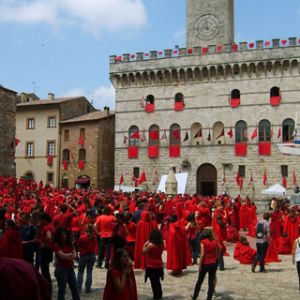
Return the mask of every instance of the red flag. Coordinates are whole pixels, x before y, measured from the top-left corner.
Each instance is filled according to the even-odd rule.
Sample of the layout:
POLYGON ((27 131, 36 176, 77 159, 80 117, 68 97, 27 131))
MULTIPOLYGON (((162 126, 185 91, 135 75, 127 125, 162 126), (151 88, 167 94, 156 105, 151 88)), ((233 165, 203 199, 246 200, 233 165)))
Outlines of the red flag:
POLYGON ((127 138, 128 140, 127 136, 123 135, 123 143, 126 144, 127 142, 127 138))
POLYGON ((282 184, 284 188, 287 188, 287 180, 286 176, 282 176, 282 184))
POLYGON ((159 138, 159 134, 157 130, 151 130, 149 133, 149 138, 152 140, 158 140, 159 138))
POLYGON ((181 139, 180 138, 180 132, 178 128, 175 128, 172 133, 173 137, 177 140, 181 139))
POLYGON ((243 177, 240 177, 240 181, 239 184, 241 190, 243 187, 243 177))
POLYGON ((132 139, 139 139, 140 137, 139 131, 135 131, 137 132, 132 133, 130 137, 132 139))
POLYGON ((78 163, 78 169, 84 169, 84 163, 85 165, 84 160, 79 160, 78 163))
POLYGON ((241 178, 238 170, 236 177, 236 182, 239 187, 240 185, 240 178, 241 178))
POLYGON ((194 138, 194 139, 202 137, 202 129, 201 128, 199 129, 198 130, 195 135, 194 138))
POLYGON ((224 136, 225 132, 224 134, 224 127, 221 132, 216 138, 217 139, 223 136, 224 136))
POLYGON ((140 176, 139 179, 139 184, 141 184, 146 181, 147 181, 145 174, 145 172, 143 171, 140 176))
POLYGON ((47 163, 48 165, 52 165, 53 163, 53 156, 52 155, 48 155, 47 159, 47 163))
POLYGON ((222 185, 225 185, 226 181, 226 174, 224 169, 224 171, 222 183, 222 185))
POLYGON ((83 135, 81 135, 79 139, 79 145, 83 146, 84 145, 84 141, 85 139, 83 135))
POLYGON ((63 166, 64 170, 67 170, 68 168, 68 161, 67 160, 63 160, 63 166))
POLYGON ((210 129, 208 135, 207 140, 210 141, 211 141, 211 136, 210 129))
POLYGON ((15 139, 15 146, 19 146, 17 145, 22 141, 16 138, 15 139))
POLYGON ((250 175, 249 186, 253 185, 253 178, 252 173, 250 170, 250 175))
POLYGON ((297 182, 296 173, 294 169, 293 174, 293 185, 296 186, 297 182))
POLYGON ((184 142, 188 140, 189 138, 188 132, 186 132, 185 136, 183 142, 184 140, 184 142))
POLYGON ((263 183, 266 187, 267 183, 267 173, 265 169, 263 179, 263 183))
POLYGON ((124 182, 124 178, 122 173, 119 180, 119 185, 120 185, 124 182))
POLYGON ((281 127, 279 127, 277 135, 277 139, 279 139, 281 136, 281 127))
POLYGON ((140 140, 141 142, 145 142, 146 141, 146 137, 144 132, 142 132, 142 134, 140 136, 140 140))
POLYGON ((167 139, 166 130, 164 130, 164 132, 161 138, 161 140, 166 139, 167 139))
POLYGON ((233 131, 231 126, 229 130, 227 133, 227 134, 231 139, 233 136, 233 131))
POLYGON ((256 127, 251 136, 251 139, 253 139, 257 137, 257 129, 256 127))

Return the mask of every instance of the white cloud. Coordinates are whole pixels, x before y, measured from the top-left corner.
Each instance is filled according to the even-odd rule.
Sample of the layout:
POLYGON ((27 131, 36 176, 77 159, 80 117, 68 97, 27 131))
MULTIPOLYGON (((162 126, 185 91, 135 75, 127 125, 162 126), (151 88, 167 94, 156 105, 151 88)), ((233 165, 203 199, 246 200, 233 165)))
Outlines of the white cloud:
POLYGON ((93 103, 93 106, 97 109, 101 109, 102 111, 105 106, 111 107, 109 108, 114 111, 115 105, 115 90, 112 85, 108 86, 101 86, 91 93, 87 94, 85 90, 82 88, 75 88, 71 89, 65 93, 64 94, 63 96, 66 97, 81 96, 85 96, 89 101, 93 103))
POLYGON ((94 107, 95 107, 98 109, 103 109, 104 105, 105 106, 111 107, 109 108, 113 110, 115 109, 115 90, 113 86, 112 85, 110 86, 101 86, 94 91, 93 102, 94 107))
POLYGON ((51 24, 56 26, 62 24, 76 24, 94 34, 104 31, 112 32, 124 29, 136 29, 146 24, 147 17, 143 0, 50 0, 2 0, 0 6, 0 22, 9 22, 38 24, 43 23, 51 24))

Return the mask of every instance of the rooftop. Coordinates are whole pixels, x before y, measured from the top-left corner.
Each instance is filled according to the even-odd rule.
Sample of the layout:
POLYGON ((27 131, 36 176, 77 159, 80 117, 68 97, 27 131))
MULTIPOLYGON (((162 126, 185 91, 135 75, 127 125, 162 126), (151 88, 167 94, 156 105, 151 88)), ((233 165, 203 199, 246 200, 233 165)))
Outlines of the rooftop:
POLYGON ((89 101, 83 96, 78 96, 74 97, 66 97, 56 98, 53 100, 37 100, 26 102, 22 102, 17 104, 18 107, 31 106, 33 106, 38 105, 36 106, 43 105, 48 105, 57 104, 70 101, 77 99, 86 99, 84 100, 89 101))
POLYGON ((108 113, 107 111, 102 111, 96 110, 96 111, 86 114, 70 119, 60 122, 62 124, 78 122, 90 121, 103 119, 114 115, 114 113, 113 111, 108 113))

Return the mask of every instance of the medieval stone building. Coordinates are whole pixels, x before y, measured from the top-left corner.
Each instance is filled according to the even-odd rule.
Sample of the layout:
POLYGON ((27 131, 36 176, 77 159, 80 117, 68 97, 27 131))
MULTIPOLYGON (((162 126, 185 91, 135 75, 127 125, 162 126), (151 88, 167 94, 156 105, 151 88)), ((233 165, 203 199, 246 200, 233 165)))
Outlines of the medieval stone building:
POLYGON ((146 171, 148 189, 154 190, 157 177, 167 173, 171 162, 178 172, 188 172, 186 192, 206 195, 219 194, 226 190, 232 195, 240 194, 258 197, 262 189, 277 182, 285 184, 290 191, 294 188, 300 156, 286 156, 280 153, 276 144, 292 140, 296 121, 295 114, 300 111, 300 40, 293 37, 286 40, 274 39, 269 41, 243 42, 236 44, 234 40, 233 0, 187 0, 187 48, 171 49, 146 53, 126 54, 110 57, 110 78, 116 90, 115 183, 123 173, 126 185, 132 185, 132 176, 139 177, 139 172, 146 171))
POLYGON ((16 118, 16 113, 17 93, 4 87, 0 85, 0 176, 15 176, 16 172, 14 158, 15 160, 15 140, 16 118))

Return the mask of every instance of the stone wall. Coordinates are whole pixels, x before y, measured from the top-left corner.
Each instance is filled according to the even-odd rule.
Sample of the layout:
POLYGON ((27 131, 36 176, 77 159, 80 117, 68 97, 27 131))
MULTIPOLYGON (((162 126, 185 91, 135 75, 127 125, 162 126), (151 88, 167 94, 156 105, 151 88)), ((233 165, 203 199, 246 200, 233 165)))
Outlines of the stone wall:
POLYGON ((16 123, 15 121, 17 96, 16 92, 0 87, 0 176, 15 176, 16 173, 14 160, 15 156, 15 144, 14 146, 15 134, 16 123))

